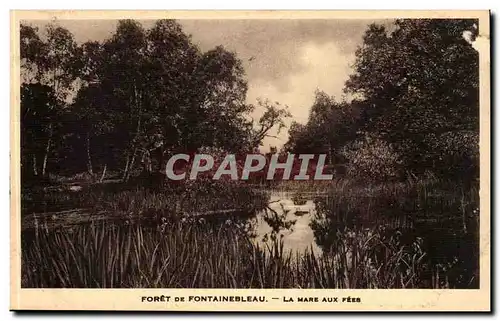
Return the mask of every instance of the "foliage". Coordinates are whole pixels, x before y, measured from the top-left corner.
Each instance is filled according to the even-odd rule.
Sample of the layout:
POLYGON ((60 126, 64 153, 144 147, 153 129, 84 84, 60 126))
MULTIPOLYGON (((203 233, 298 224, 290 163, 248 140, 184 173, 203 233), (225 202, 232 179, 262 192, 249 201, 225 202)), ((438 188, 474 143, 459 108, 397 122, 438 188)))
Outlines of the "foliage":
MULTIPOLYGON (((284 213, 266 212, 263 217, 273 229, 268 243, 262 245, 248 233, 255 230, 233 216, 229 220, 189 218, 174 215, 176 200, 180 197, 173 192, 161 193, 144 190, 95 190, 48 194, 55 204, 86 205, 98 211, 105 210, 112 214, 106 222, 94 222, 89 225, 68 226, 46 231, 42 223, 36 231, 23 231, 22 262, 23 287, 136 287, 215 287, 286 288, 290 287, 313 288, 478 288, 479 244, 479 199, 477 186, 469 188, 441 180, 409 181, 403 183, 365 184, 357 185, 352 182, 338 182, 330 187, 328 195, 315 198, 316 212, 311 224, 317 244, 322 248, 322 254, 313 249, 302 252, 285 252, 283 240, 276 236, 293 223, 284 213), (150 220, 136 222, 138 218, 150 220)), ((240 194, 224 198, 224 183, 217 186, 200 186, 194 180, 191 189, 196 198, 187 198, 182 204, 184 212, 223 209, 255 202, 258 197, 248 190, 239 190, 250 196, 246 199, 240 194)), ((232 186, 233 194, 238 190, 232 186)))
MULTIPOLYGON (((379 264, 390 265, 395 269, 393 273, 377 275, 387 281, 396 278, 405 277, 395 282, 400 284, 422 282, 422 287, 439 287, 472 288, 479 286, 479 195, 477 186, 461 186, 452 181, 439 180, 409 180, 405 182, 376 184, 338 184, 330 190, 328 197, 317 197, 315 201, 317 211, 311 225, 317 242, 324 251, 334 254, 361 250, 363 246, 371 248, 371 263, 378 269, 379 264), (387 249, 392 253, 398 253, 397 256, 386 256, 387 249), (414 270, 414 263, 418 262, 420 268, 414 270)), ((342 265, 349 266, 349 260, 342 265)))
POLYGON ((275 104, 258 102, 264 107, 262 118, 254 122, 247 117, 254 107, 246 102, 247 84, 242 63, 235 53, 219 46, 203 53, 175 20, 158 20, 150 29, 146 29, 136 20, 120 20, 113 35, 101 42, 91 41, 78 45, 68 30, 56 25, 47 25, 46 36, 29 25, 21 25, 21 54, 23 82, 22 109, 29 111, 32 120, 43 124, 39 131, 51 133, 43 141, 34 139, 36 135, 24 126, 23 161, 36 177, 40 171, 45 177, 48 168, 53 172, 61 172, 61 168, 78 173, 84 169, 94 176, 96 168, 102 170, 101 179, 105 178, 106 170, 121 171, 123 180, 127 180, 141 166, 148 171, 164 171, 166 157, 175 152, 193 152, 203 147, 214 147, 229 151, 246 151, 258 146, 275 126, 280 129, 284 126, 283 118, 290 116, 285 107, 275 104), (36 103, 26 90, 35 90, 38 85, 45 86, 55 97, 55 101, 50 101, 48 96, 38 95, 36 103), (47 108, 58 112, 41 117, 37 108, 47 108), (43 158, 43 170, 38 170, 40 159, 43 158))
POLYGON ((289 139, 285 146, 285 150, 296 153, 318 153, 327 154, 333 163, 339 155, 338 151, 347 143, 356 137, 356 132, 363 115, 362 105, 355 101, 350 103, 344 102, 337 102, 334 97, 329 96, 323 92, 317 90, 315 100, 311 108, 307 124, 292 123, 289 130, 289 139))
POLYGON ((362 138, 346 145, 341 152, 344 157, 349 160, 347 168, 348 174, 352 177, 363 179, 373 182, 395 179, 400 177, 401 162, 401 158, 391 145, 379 138, 367 134, 362 138))
POLYGON ((478 53, 471 45, 477 34, 477 21, 470 19, 398 19, 391 28, 373 23, 365 33, 362 44, 357 49, 353 72, 345 84, 344 91, 350 95, 350 101, 338 102, 324 93, 317 92, 307 124, 292 123, 289 132, 290 138, 286 145, 287 150, 305 153, 329 153, 333 163, 345 162, 338 152, 347 144, 363 138, 355 133, 359 131, 373 134, 391 145, 402 161, 400 169, 408 173, 419 175, 429 170, 442 177, 477 176, 478 171, 479 93, 479 82, 478 53))
POLYGON ((407 168, 420 174, 427 169, 437 170, 443 165, 439 161, 439 155, 445 151, 444 144, 453 142, 445 138, 463 131, 479 132, 479 82, 478 53, 470 43, 477 33, 477 20, 433 19, 404 19, 396 21, 394 30, 388 31, 384 26, 372 25, 365 33, 363 43, 356 52, 355 70, 346 84, 346 92, 362 97, 369 107, 368 112, 370 121, 364 125, 366 129, 379 135, 394 146, 401 155, 407 168), (466 31, 471 36, 469 40, 463 35, 466 31))
POLYGON ((92 184, 84 187, 78 192, 71 191, 69 187, 62 185, 56 189, 53 184, 49 187, 34 187, 24 188, 22 195, 22 216, 34 213, 56 212, 74 209, 86 209, 94 213, 104 211, 107 215, 115 218, 146 217, 152 218, 181 216, 185 214, 202 213, 209 211, 226 210, 232 210, 251 211, 260 209, 265 205, 266 199, 264 194, 254 191, 240 182, 236 181, 225 182, 205 179, 192 180, 177 184, 167 184, 165 179, 160 179, 161 185, 154 185, 150 182, 134 178, 125 183, 120 182, 101 184, 92 184))
POLYGON ((22 239, 22 287, 78 287, 365 288, 478 288, 479 194, 474 178, 478 173, 478 55, 470 44, 477 32, 477 20, 398 19, 391 31, 380 25, 370 25, 356 54, 355 70, 344 87, 353 99, 340 101, 318 90, 306 124, 292 123, 284 153, 327 153, 330 163, 347 162, 349 175, 363 179, 361 186, 352 186, 356 180, 338 180, 323 182, 278 182, 277 189, 301 192, 324 190, 329 195, 316 201, 317 215, 311 225, 323 252, 286 253, 278 230, 292 225, 285 215, 268 211, 265 219, 272 228, 271 243, 259 247, 249 236, 246 224, 213 222, 186 218, 194 213, 237 209, 250 214, 263 210, 268 199, 243 183, 226 180, 215 181, 201 175, 199 180, 168 183, 163 172, 166 159, 173 153, 207 152, 221 157, 231 152, 242 154, 255 151, 274 127, 282 131, 290 114, 285 105, 260 99, 256 107, 246 102, 247 86, 242 62, 235 53, 219 46, 203 53, 175 20, 159 20, 148 30, 134 20, 120 20, 114 33, 105 41, 77 44, 68 30, 50 24, 43 33, 28 25, 21 25, 21 110, 22 214, 84 208, 94 212, 105 211, 112 221, 49 231, 39 226, 33 231, 24 232, 22 239), (68 186, 70 173, 76 179, 94 182, 76 193, 68 186), (99 169, 101 180, 111 173, 127 182, 94 184, 99 169), (258 107, 264 112, 255 122, 249 116, 258 107), (424 182, 415 178, 414 173, 435 178, 424 182), (149 219, 147 224, 133 224, 133 220, 149 219), (34 185, 27 184, 31 175, 37 178, 34 185), (471 39, 464 38, 464 31, 470 31, 471 39), (407 173, 407 181, 395 181, 407 173))

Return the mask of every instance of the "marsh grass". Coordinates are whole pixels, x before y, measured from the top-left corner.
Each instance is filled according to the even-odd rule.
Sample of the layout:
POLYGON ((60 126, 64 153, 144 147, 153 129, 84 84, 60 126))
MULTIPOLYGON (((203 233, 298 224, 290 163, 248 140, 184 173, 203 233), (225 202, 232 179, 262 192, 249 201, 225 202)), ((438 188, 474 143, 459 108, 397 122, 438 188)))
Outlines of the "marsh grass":
POLYGON ((284 252, 283 241, 277 240, 259 246, 238 231, 237 227, 230 225, 215 227, 208 224, 197 224, 165 223, 157 229, 136 225, 111 225, 103 223, 49 232, 39 231, 38 235, 24 239, 22 251, 22 287, 144 288, 154 287, 173 288, 400 288, 413 287, 419 285, 415 276, 421 265, 422 254, 416 255, 408 262, 409 254, 383 241, 375 234, 354 236, 355 243, 349 241, 344 244, 343 250, 322 256, 308 250, 303 253, 284 252), (378 262, 374 254, 375 247, 384 247, 386 256, 384 263, 378 262))
MULTIPOLYGON (((423 287, 440 288, 444 287, 463 288, 477 288, 479 284, 479 192, 477 186, 455 181, 431 180, 407 180, 409 181, 390 184, 368 185, 337 184, 326 197, 316 198, 316 217, 310 222, 317 243, 327 251, 340 252, 348 240, 348 235, 374 235, 381 240, 380 244, 393 244, 393 255, 375 255, 378 265, 391 262, 399 262, 399 267, 407 269, 412 267, 411 278, 398 280, 402 287, 414 286, 418 284, 423 287), (416 259, 420 264, 412 264, 416 259)), ((387 271, 379 275, 387 279, 383 284, 388 284, 393 277, 403 275, 393 272, 387 271)), ((366 236, 353 238, 350 242, 354 245, 356 240, 369 238, 366 236)), ((361 253, 362 246, 356 246, 353 253, 361 253)))
POLYGON ((332 181, 326 180, 314 181, 316 180, 303 180, 305 181, 290 180, 271 182, 269 186, 266 186, 266 188, 278 193, 286 193, 290 192, 308 194, 315 194, 326 193, 329 191, 337 184, 344 181, 343 179, 337 179, 332 181))
MULTIPOLYGON (((311 223, 316 242, 323 250, 319 253, 311 248, 301 252, 285 251, 283 240, 277 236, 264 244, 255 241, 242 224, 196 219, 187 220, 177 215, 179 204, 179 194, 143 189, 90 189, 75 193, 56 193, 42 196, 56 205, 71 204, 106 209, 119 219, 50 230, 39 228, 24 233, 22 239, 22 287, 134 288, 149 287, 176 288, 477 288, 479 281, 478 271, 479 261, 479 197, 477 187, 457 183, 434 180, 409 180, 405 182, 377 185, 362 185, 346 180, 329 181, 328 191, 315 199, 316 215, 311 223), (158 218, 147 224, 136 224, 126 215, 145 216, 149 213, 158 218)), ((224 183, 220 185, 184 186, 181 213, 249 204, 256 210, 267 201, 263 194, 224 183)), ((303 196, 315 190, 307 186, 293 192, 303 196)))
POLYGON ((78 208, 85 208, 95 212, 104 211, 108 212, 113 216, 147 216, 166 217, 193 212, 202 212, 229 209, 256 210, 263 208, 267 200, 267 195, 237 182, 193 181, 177 186, 160 189, 152 189, 121 183, 93 184, 84 187, 81 191, 75 192, 71 191, 66 188, 33 188, 25 189, 21 194, 22 216, 33 213, 62 211, 78 208))

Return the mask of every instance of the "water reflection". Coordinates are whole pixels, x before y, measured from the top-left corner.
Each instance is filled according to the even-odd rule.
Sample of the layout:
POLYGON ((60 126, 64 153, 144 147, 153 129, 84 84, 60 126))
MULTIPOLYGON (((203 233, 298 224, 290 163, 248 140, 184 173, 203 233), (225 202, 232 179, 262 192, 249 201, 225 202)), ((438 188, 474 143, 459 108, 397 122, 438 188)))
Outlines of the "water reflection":
POLYGON ((264 245, 275 239, 282 239, 285 251, 299 252, 303 253, 307 249, 312 250, 316 253, 321 253, 321 249, 315 241, 315 234, 310 224, 316 215, 316 207, 315 203, 311 197, 297 195, 299 194, 271 192, 268 207, 258 213, 253 220, 253 227, 252 231, 254 240, 257 244, 264 245))

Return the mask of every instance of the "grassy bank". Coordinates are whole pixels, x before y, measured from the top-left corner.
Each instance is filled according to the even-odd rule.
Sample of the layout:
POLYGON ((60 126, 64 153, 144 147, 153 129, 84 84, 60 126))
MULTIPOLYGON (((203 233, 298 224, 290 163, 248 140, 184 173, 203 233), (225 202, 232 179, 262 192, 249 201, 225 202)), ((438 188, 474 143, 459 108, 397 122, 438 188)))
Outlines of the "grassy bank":
POLYGON ((250 187, 238 182, 207 181, 195 180, 176 185, 157 188, 147 188, 139 184, 115 182, 111 183, 82 185, 81 189, 73 192, 68 186, 54 185, 49 188, 32 188, 23 190, 21 198, 21 205, 22 215, 28 215, 32 213, 54 212, 82 208, 95 212, 105 211, 114 217, 144 216, 149 217, 166 218, 183 215, 187 213, 212 211, 232 209, 240 209, 250 211, 257 210, 266 204, 265 195, 255 191, 250 187))

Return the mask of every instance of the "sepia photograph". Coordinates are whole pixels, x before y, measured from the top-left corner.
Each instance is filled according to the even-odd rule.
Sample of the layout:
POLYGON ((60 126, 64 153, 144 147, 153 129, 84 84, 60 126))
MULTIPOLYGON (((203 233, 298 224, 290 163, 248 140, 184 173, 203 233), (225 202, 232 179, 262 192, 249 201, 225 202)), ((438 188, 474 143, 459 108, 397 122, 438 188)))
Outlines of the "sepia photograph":
MULTIPOLYGON (((275 304, 298 308, 311 302, 309 309, 339 309, 361 307, 368 296, 362 290, 390 289, 431 291, 476 290, 489 309, 489 225, 489 11, 452 14, 431 11, 407 16, 373 11, 369 14, 297 14, 221 13, 129 15, 60 13, 20 12, 12 16, 12 71, 12 131, 12 206, 11 219, 15 293, 30 293, 32 299, 18 300, 15 306, 36 306, 37 289, 94 289, 97 295, 106 289, 137 289, 133 304, 149 310, 148 302, 167 309, 170 302, 206 307, 211 304, 261 304, 259 309, 268 310, 275 304), (185 289, 177 297, 162 289, 185 289), (324 292, 300 292, 318 288, 324 292)), ((369 301, 373 304, 380 294, 372 291, 369 301)), ((414 305, 433 302, 431 297, 414 305)))

